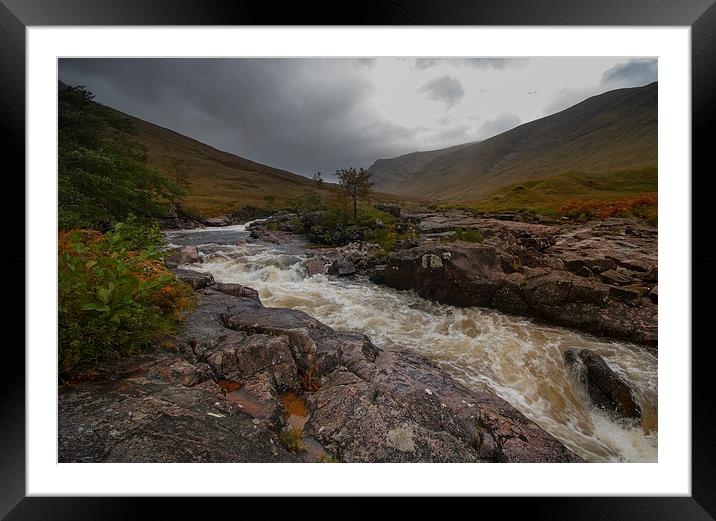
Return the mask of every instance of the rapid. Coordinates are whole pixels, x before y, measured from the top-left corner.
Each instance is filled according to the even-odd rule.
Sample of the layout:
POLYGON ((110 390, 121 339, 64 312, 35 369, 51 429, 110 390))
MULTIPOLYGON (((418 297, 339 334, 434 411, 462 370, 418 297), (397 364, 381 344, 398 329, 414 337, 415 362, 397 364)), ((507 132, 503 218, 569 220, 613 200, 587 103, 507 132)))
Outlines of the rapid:
POLYGON ((310 251, 304 246, 259 243, 234 244, 248 236, 245 224, 225 227, 167 231, 166 235, 169 245, 198 245, 203 264, 192 265, 190 269, 211 272, 217 282, 239 283, 256 289, 265 306, 299 309, 334 328, 363 331, 378 347, 395 344, 409 348, 432 360, 468 388, 478 389, 488 387, 587 461, 594 462, 656 462, 657 455, 657 357, 642 346, 600 338, 482 308, 460 308, 428 301, 411 292, 394 290, 365 280, 317 275, 310 278, 302 266, 310 251), (641 423, 620 420, 591 405, 585 390, 577 384, 564 365, 562 352, 571 348, 590 349, 602 356, 609 366, 628 381, 642 410, 641 423))

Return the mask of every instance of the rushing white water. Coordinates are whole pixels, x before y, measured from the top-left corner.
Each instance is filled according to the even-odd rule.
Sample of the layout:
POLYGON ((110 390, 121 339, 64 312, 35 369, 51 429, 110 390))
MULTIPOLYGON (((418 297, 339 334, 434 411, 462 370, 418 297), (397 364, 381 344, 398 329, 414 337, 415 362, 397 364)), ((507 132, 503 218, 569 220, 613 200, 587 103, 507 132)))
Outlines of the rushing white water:
MULTIPOLYGON (((284 247, 253 244, 232 245, 244 230, 235 228, 231 241, 218 240, 211 230, 203 229, 200 246, 205 262, 190 268, 211 272, 217 281, 239 283, 257 289, 264 305, 300 309, 334 328, 364 331, 378 346, 394 343, 410 348, 433 360, 466 386, 476 388, 487 386, 588 461, 657 461, 657 358, 641 346, 606 340, 481 308, 459 308, 428 301, 411 292, 397 291, 368 282, 334 278, 323 275, 308 277, 302 265, 306 257, 301 250, 292 251, 284 247), (629 382, 642 409, 642 423, 616 420, 602 410, 592 407, 583 389, 575 383, 563 363, 563 351, 571 348, 591 348, 629 382)), ((167 234, 170 242, 188 244, 182 231, 167 234)))

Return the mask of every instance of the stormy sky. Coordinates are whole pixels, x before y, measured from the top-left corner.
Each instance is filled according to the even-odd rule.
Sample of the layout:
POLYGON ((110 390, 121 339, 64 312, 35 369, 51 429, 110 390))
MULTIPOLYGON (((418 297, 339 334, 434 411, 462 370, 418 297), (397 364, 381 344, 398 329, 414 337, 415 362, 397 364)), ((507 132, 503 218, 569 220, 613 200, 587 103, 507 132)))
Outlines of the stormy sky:
POLYGON ((657 60, 650 58, 590 57, 560 58, 352 58, 216 59, 60 59, 59 78, 70 85, 85 85, 101 103, 241 156, 307 176, 320 171, 329 179, 337 168, 369 166, 376 160, 419 150, 429 150, 485 139, 518 125, 561 110, 592 96, 612 89, 644 85, 657 79, 657 60))

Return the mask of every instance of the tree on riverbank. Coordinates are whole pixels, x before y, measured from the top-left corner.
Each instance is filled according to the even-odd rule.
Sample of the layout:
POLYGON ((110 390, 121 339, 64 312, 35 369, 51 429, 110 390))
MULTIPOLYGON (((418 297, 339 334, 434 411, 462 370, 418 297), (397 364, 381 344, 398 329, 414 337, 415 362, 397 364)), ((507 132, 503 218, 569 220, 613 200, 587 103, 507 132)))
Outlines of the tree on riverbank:
POLYGON ((372 191, 372 183, 368 171, 363 168, 357 169, 350 167, 350 168, 336 171, 336 175, 339 181, 339 184, 344 190, 353 203, 353 217, 357 219, 357 204, 359 199, 367 197, 372 191))

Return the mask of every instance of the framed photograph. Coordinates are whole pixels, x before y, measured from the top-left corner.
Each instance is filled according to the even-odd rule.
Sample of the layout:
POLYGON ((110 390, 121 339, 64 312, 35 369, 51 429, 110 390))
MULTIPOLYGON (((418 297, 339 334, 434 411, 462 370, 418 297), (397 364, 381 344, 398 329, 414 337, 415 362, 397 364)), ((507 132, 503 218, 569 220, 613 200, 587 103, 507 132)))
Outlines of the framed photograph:
POLYGON ((5 0, 0 8, 5 153, 18 159, 15 191, 26 219, 25 236, 5 262, 13 274, 23 269, 25 306, 25 356, 8 348, 8 389, 2 404, 3 429, 1 516, 81 519, 132 513, 132 504, 120 498, 89 500, 93 496, 512 496, 520 496, 532 513, 586 518, 712 519, 716 511, 712 417, 705 350, 694 338, 711 307, 692 300, 692 274, 699 277, 694 290, 708 294, 715 258, 697 239, 712 235, 705 188, 692 190, 694 164, 704 170, 716 80, 710 53, 716 38, 716 9, 709 0, 678 3, 507 1, 484 6, 466 2, 385 3, 350 20, 317 6, 274 13, 246 3, 123 4, 5 0))

